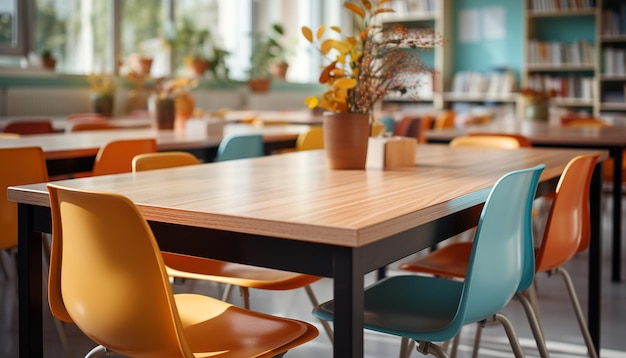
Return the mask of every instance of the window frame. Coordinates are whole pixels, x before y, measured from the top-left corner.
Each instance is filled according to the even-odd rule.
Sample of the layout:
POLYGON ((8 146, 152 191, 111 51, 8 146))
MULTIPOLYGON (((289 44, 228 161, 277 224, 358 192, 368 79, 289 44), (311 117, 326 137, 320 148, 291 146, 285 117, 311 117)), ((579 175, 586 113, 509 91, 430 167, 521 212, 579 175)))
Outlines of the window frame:
POLYGON ((31 46, 31 35, 29 30, 32 19, 32 15, 30 10, 32 7, 32 0, 12 0, 15 4, 16 15, 15 18, 17 21, 17 43, 10 45, 6 45, 0 44, 0 55, 7 56, 26 56, 31 46))

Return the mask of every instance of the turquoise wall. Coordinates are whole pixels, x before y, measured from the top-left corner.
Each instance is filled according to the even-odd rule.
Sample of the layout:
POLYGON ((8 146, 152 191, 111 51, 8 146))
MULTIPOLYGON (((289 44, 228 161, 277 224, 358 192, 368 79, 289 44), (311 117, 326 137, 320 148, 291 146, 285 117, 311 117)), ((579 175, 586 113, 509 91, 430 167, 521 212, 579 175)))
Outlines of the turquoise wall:
POLYGON ((513 69, 519 79, 523 64, 524 28, 524 0, 455 0, 452 17, 453 28, 450 40, 452 47, 453 74, 459 71, 476 71, 487 72, 496 67, 507 67, 513 69), (480 22, 479 26, 483 26, 481 17, 483 9, 488 7, 500 7, 504 9, 505 15, 504 23, 506 31, 504 37, 500 39, 484 39, 482 27, 479 28, 480 40, 461 44, 458 37, 460 14, 464 11, 471 9, 478 10, 480 22))

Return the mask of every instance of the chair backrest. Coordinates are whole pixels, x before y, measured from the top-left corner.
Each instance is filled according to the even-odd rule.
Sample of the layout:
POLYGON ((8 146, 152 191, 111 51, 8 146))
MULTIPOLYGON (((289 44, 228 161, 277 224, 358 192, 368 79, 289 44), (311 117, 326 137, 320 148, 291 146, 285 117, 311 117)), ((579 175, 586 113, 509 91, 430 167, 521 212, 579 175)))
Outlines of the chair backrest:
POLYGON ((132 171, 132 160, 136 155, 144 153, 157 152, 156 140, 153 138, 140 139, 116 140, 108 143, 101 147, 96 157, 93 170, 92 175, 102 175, 124 173, 132 171))
POLYGON ((536 260, 536 272, 544 272, 560 266, 570 260, 576 253, 588 249, 590 232, 589 223, 589 190, 591 179, 598 155, 577 156, 569 162, 560 178, 550 210, 544 231, 544 235, 539 248, 536 260))
POLYGON ((200 160, 191 153, 179 151, 174 151, 172 152, 166 152, 144 153, 135 156, 132 161, 132 172, 167 168, 183 166, 201 164, 200 160))
POLYGON ((380 122, 376 121, 370 124, 370 136, 375 137, 379 136, 380 135, 386 131, 386 125, 380 122))
POLYGON ((467 135, 453 138, 449 144, 452 147, 478 147, 489 148, 512 149, 518 149, 520 146, 518 141, 514 138, 506 136, 471 136, 467 135))
POLYGON ((9 122, 3 127, 3 132, 8 133, 14 133, 22 135, 36 134, 40 134, 53 133, 54 131, 53 125, 51 119, 23 119, 9 122))
POLYGON ((522 285, 525 271, 532 272, 532 260, 526 256, 532 256, 528 247, 531 243, 532 227, 532 204, 536 191, 539 178, 545 166, 539 165, 535 167, 512 172, 503 176, 492 189, 483 207, 475 234, 462 294, 457 312, 449 327, 455 333, 464 325, 482 320, 500 311, 512 298, 522 285))
POLYGON ((264 152, 263 139, 262 135, 258 134, 247 134, 245 135, 234 135, 223 138, 218 147, 215 161, 224 161, 238 159, 258 157, 263 156, 264 152))
POLYGON ((440 130, 450 128, 455 128, 455 112, 452 110, 445 110, 438 113, 434 121, 433 128, 435 130, 440 130))
POLYGON ((73 322, 92 340, 122 355, 148 357, 193 357, 187 348, 185 338, 179 332, 181 326, 172 291, 157 243, 147 223, 133 203, 122 195, 69 189, 49 184, 48 189, 50 193, 52 224, 52 245, 48 291, 49 304, 54 317, 69 322, 73 322))
POLYGON ((72 122, 68 123, 66 128, 66 132, 91 131, 89 130, 111 130, 119 128, 107 120, 92 120, 84 122, 82 121, 72 122))
POLYGON ((17 203, 13 202, 7 200, 7 189, 9 186, 48 182, 48 177, 46 163, 43 151, 40 147, 23 147, 19 148, 0 148, 0 166, 2 170, 0 177, 0 189, 1 193, 0 202, 0 250, 17 246, 17 203))
POLYGON ((309 130, 299 135, 296 141, 296 149, 300 151, 307 150, 323 149, 324 145, 323 126, 312 126, 309 130))
POLYGON ((379 117, 378 121, 384 124, 386 128, 386 132, 393 133, 394 133, 395 129, 396 123, 395 119, 391 116, 384 116, 380 118, 379 117))
POLYGON ((598 118, 590 117, 565 117, 561 119, 561 125, 568 127, 594 127, 601 128, 608 127, 611 125, 606 122, 598 118))
POLYGON ((532 147, 532 143, 530 139, 520 134, 513 133, 493 132, 470 132, 466 135, 471 136, 488 136, 509 137, 513 138, 518 141, 519 147, 532 147))

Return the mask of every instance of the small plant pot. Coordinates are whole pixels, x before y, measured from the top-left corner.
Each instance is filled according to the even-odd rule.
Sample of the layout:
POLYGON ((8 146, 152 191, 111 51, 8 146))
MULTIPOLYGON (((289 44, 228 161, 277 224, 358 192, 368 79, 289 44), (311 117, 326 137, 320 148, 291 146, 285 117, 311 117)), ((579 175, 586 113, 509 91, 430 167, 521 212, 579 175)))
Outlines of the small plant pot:
POLYGON ((43 69, 54 71, 56 67, 56 63, 57 61, 55 58, 51 57, 40 58, 40 63, 43 69))
POLYGON ((251 91, 254 92, 268 92, 270 89, 270 84, 271 82, 269 78, 258 78, 254 79, 250 79, 248 84, 251 91))

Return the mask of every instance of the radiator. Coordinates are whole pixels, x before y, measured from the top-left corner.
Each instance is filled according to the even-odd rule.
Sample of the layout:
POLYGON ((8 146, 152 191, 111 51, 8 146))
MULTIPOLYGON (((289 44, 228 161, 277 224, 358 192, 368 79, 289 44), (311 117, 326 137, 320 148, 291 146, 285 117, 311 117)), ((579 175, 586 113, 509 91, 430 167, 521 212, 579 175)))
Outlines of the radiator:
POLYGON ((93 112, 89 91, 84 88, 52 88, 30 87, 22 88, 7 88, 6 95, 3 105, 7 107, 4 109, 3 114, 7 116, 64 116, 73 113, 93 112))

